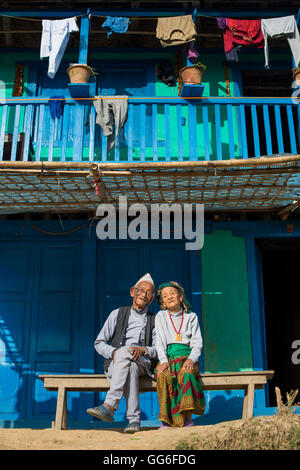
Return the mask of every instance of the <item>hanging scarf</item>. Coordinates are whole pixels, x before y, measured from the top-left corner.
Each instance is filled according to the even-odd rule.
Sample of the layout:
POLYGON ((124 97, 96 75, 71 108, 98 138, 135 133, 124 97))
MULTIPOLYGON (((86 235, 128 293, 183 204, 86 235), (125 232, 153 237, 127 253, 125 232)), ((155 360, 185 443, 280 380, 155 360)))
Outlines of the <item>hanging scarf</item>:
POLYGON ((185 297, 184 289, 183 288, 178 282, 174 281, 168 281, 166 282, 161 284, 158 288, 157 295, 157 299, 161 309, 165 309, 163 302, 161 298, 161 290, 167 287, 173 287, 179 291, 179 293, 183 295, 182 304, 184 313, 188 313, 192 312, 192 307, 185 297))
POLYGON ((64 96, 58 95, 60 96, 51 96, 49 100, 48 99, 49 105, 50 114, 52 118, 53 119, 58 118, 58 119, 62 116, 63 112, 64 104, 64 96))

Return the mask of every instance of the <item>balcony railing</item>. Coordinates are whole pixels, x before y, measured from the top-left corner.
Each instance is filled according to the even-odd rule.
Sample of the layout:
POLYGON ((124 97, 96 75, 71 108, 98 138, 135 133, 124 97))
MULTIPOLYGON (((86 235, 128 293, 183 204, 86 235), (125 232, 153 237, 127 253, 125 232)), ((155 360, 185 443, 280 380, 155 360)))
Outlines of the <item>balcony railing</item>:
POLYGON ((290 98, 206 98, 187 101, 181 98, 130 98, 128 102, 128 119, 120 133, 118 142, 107 156, 106 150, 107 140, 100 126, 96 122, 96 114, 92 101, 83 103, 69 99, 64 102, 63 114, 60 119, 50 117, 49 103, 48 99, 17 99, 0 100, 0 160, 15 161, 110 161, 114 162, 151 161, 188 161, 205 160, 209 161, 253 157, 287 153, 296 154, 298 150, 298 105, 290 98))

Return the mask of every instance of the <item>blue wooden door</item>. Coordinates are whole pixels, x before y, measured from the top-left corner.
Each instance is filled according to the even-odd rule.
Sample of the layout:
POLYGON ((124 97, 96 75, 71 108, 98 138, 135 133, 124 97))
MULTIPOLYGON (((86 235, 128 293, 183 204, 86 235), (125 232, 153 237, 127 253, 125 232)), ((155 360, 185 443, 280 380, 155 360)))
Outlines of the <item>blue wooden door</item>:
MULTIPOLYGON (((38 374, 62 374, 77 373, 79 369, 79 341, 80 321, 79 310, 80 254, 79 245, 72 241, 56 243, 41 243, 37 248, 35 264, 32 306, 32 321, 29 362, 33 374, 33 378, 28 385, 28 395, 33 398, 27 402, 27 415, 38 419, 54 417, 56 406, 56 392, 49 392, 44 389, 42 381, 38 378, 38 374)), ((77 406, 78 394, 74 393, 68 399, 68 410, 72 412, 71 418, 76 418, 78 411, 77 406)))
MULTIPOLYGON (((159 284, 168 280, 176 280, 185 286, 187 297, 190 298, 190 286, 189 277, 190 259, 189 252, 185 251, 183 243, 171 242, 138 242, 128 241, 124 242, 98 243, 97 254, 97 278, 96 315, 95 336, 97 335, 109 314, 114 309, 124 305, 131 305, 132 300, 129 294, 130 289, 142 275, 149 272, 153 278, 156 288, 159 284)), ((140 396, 141 410, 141 419, 157 419, 159 410, 156 393, 145 393, 140 396)), ((95 352, 95 373, 103 373, 103 359, 95 352)), ((125 418, 125 400, 122 398, 118 411, 115 416, 118 421, 125 418)), ((155 300, 149 309, 157 314, 159 307, 155 300)), ((105 399, 105 394, 101 393, 96 398, 96 403, 105 399)))
MULTIPOLYGON (((141 97, 154 96, 154 74, 153 76, 154 65, 150 63, 148 64, 137 64, 129 62, 125 63, 119 62, 118 64, 110 63, 100 63, 98 67, 99 71, 97 86, 97 95, 109 96, 120 95, 124 95, 130 97, 141 97)), ((133 146, 140 147, 142 133, 145 135, 145 146, 151 146, 152 140, 152 110, 151 105, 142 106, 137 104, 132 104, 132 114, 129 115, 128 124, 124 126, 120 133, 119 142, 119 147, 127 147, 128 143, 127 128, 129 124, 133 127, 133 146)))
MULTIPOLYGON (((78 118, 78 108, 73 104, 64 103, 63 117, 59 119, 52 119, 50 112, 49 105, 42 104, 36 107, 33 121, 32 140, 33 148, 37 159, 50 159, 71 158, 72 152, 67 150, 72 148, 75 135, 75 123, 78 118)), ((97 72, 95 85, 90 87, 91 93, 106 96, 123 95, 137 97, 154 96, 154 85, 153 64, 137 64, 132 61, 118 61, 117 64, 111 61, 100 62, 94 61, 93 66, 97 72)), ((70 97, 68 85, 69 79, 66 71, 69 64, 63 60, 54 78, 50 79, 47 75, 47 63, 42 63, 39 68, 31 71, 29 79, 36 80, 35 92, 37 96, 47 98, 58 96, 70 97)), ((142 135, 144 136, 146 146, 151 146, 152 140, 152 106, 147 104, 143 106, 134 104, 129 117, 130 125, 134 131, 131 145, 139 149, 142 135)), ((87 149, 90 144, 90 112, 93 105, 91 100, 88 104, 80 103, 80 109, 83 113, 82 121, 83 125, 81 130, 83 137, 83 144, 87 149)), ((128 124, 120 131, 119 142, 119 147, 128 147, 128 142, 127 132, 128 124)), ((95 148, 102 148, 102 129, 97 125, 95 129, 95 148)))
POLYGON ((0 246, 0 421, 20 419, 25 417, 28 382, 30 376, 29 357, 31 312, 32 272, 32 244, 23 243, 3 242, 0 246))
MULTIPOLYGON (((0 250, 0 381, 0 419, 14 420, 19 419, 44 419, 48 422, 55 416, 56 402, 56 392, 46 391, 37 375, 48 373, 76 373, 79 369, 79 339, 80 323, 78 306, 79 302, 80 257, 78 244, 70 242, 52 242, 46 243, 1 243, 0 250)), ((76 416, 78 411, 77 407, 78 397, 75 393, 68 400, 68 409, 72 411, 72 417, 76 416)))

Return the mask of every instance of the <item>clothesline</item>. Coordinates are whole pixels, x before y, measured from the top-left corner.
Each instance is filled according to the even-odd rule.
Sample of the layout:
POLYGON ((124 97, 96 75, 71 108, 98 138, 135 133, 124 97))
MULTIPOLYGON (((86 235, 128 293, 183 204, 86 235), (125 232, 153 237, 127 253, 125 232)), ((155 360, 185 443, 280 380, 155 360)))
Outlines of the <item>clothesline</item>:
MULTIPOLYGON (((0 30, 0 34, 12 33, 13 34, 35 34, 40 33, 43 31, 39 29, 35 30, 0 30)), ((131 35, 148 35, 148 36, 157 34, 154 32, 156 31, 133 30, 129 30, 125 33, 131 35)), ((197 33, 197 36, 202 37, 220 37, 220 34, 216 33, 197 33)), ((89 33, 92 34, 107 34, 107 32, 106 31, 96 30, 90 30, 89 33)))
MULTIPOLYGON (((42 22, 43 21, 42 17, 41 19, 33 18, 23 17, 19 17, 11 15, 8 15, 0 13, 0 16, 10 18, 21 20, 25 20, 32 21, 42 22)), ((79 15, 76 15, 76 18, 82 17, 86 15, 87 14, 83 14, 79 15)), ((75 16, 74 14, 73 17, 75 16)))
MULTIPOLYGON (((76 98, 76 101, 79 100, 87 101, 90 100, 92 101, 106 99, 113 99, 120 100, 118 99, 131 100, 170 100, 174 99, 176 100, 180 99, 185 101, 186 99, 207 100, 211 99, 216 100, 228 99, 245 100, 251 100, 256 99, 260 100, 283 99, 295 99, 299 100, 300 96, 279 96, 281 97, 276 96, 272 97, 273 96, 237 96, 233 96, 229 98, 225 96, 185 97, 183 98, 179 96, 173 97, 144 97, 132 97, 127 95, 123 96, 108 96, 106 95, 100 96, 101 95, 93 97, 76 98)), ((34 98, 30 97, 26 98, 16 97, 14 98, 0 98, 0 104, 2 100, 3 101, 43 101, 48 100, 46 101, 54 100, 58 101, 71 100, 72 98, 65 97, 57 98, 44 97, 42 98, 34 98)))
MULTIPOLYGON (((216 22, 223 35, 225 54, 227 62, 238 62, 238 52, 245 47, 254 45, 259 49, 264 47, 265 59, 265 68, 269 70, 269 58, 268 37, 286 37, 288 41, 293 57, 293 62, 297 68, 300 63, 300 37, 296 19, 294 15, 290 16, 253 20, 216 17, 216 22)), ((185 44, 184 52, 191 63, 196 63, 199 57, 199 53, 195 48, 194 40, 204 32, 198 34, 195 22, 197 10, 195 9, 193 15, 178 15, 174 17, 158 17, 155 34, 163 47, 180 45, 185 44)), ((77 15, 56 21, 41 19, 43 28, 41 42, 40 55, 41 59, 49 57, 48 77, 53 79, 56 73, 65 50, 71 33, 80 31, 77 22, 77 15)), ((127 34, 130 21, 128 17, 107 16, 101 27, 107 32, 107 39, 113 33, 127 34)), ((86 14, 90 19, 92 13, 88 10, 86 14)), ((79 61, 86 61, 86 51, 84 51, 84 58, 79 61)), ((139 32, 132 31, 132 34, 142 34, 139 32)))
MULTIPOLYGON (((5 17, 22 20, 35 21, 41 22, 43 21, 42 17, 41 19, 25 17, 21 17, 10 15, 0 13, 0 17, 5 17)), ((142 17, 138 16, 140 17, 129 17, 130 20, 155 20, 159 18, 168 18, 164 16, 158 17, 142 17)), ((216 16, 210 15, 201 15, 203 14, 197 12, 195 17, 199 17, 212 19, 216 19, 216 16)), ((92 17, 102 18, 106 18, 108 16, 102 15, 98 15, 91 13, 88 14, 92 17)), ((79 18, 87 15, 86 14, 86 13, 79 15, 73 15, 79 18)), ((267 19, 271 17, 262 18, 258 17, 257 19, 267 19)), ((298 15, 294 14, 295 18, 298 15)), ((244 20, 248 17, 243 17, 244 20)), ((179 16, 184 16, 182 15, 176 15, 179 16)), ((277 16, 273 17, 276 18, 277 16)), ((190 13, 185 13, 188 14, 190 13)))

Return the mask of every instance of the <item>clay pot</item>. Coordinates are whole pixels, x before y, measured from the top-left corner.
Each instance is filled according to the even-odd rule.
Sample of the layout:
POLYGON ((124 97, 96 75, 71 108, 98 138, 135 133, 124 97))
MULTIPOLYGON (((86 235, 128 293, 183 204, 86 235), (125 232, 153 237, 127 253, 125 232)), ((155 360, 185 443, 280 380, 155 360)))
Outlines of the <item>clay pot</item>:
POLYGON ((188 66, 184 67, 179 71, 179 75, 182 81, 186 84, 188 83, 193 84, 201 84, 202 82, 202 77, 204 73, 204 69, 200 67, 193 65, 192 66, 188 66))
POLYGON ((296 85, 299 86, 300 86, 300 68, 298 67, 299 68, 292 69, 293 76, 293 80, 296 81, 296 85))
POLYGON ((86 65, 82 64, 71 64, 69 68, 67 70, 70 80, 71 83, 88 83, 91 75, 92 75, 92 71, 90 67, 86 65))

